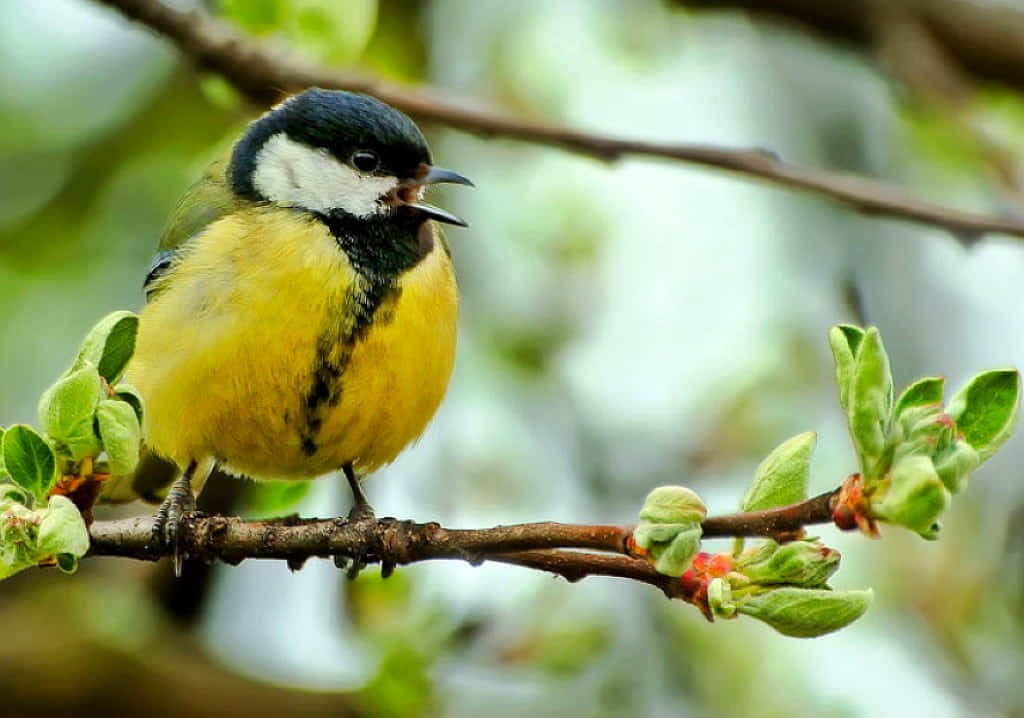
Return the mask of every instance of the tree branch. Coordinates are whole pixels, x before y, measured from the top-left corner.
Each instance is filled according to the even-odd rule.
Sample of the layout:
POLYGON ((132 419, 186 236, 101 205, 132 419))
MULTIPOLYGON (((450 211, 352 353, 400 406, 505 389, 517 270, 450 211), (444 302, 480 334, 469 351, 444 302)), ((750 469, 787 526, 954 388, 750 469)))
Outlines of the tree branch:
POLYGON ((906 14, 927 30, 964 71, 985 82, 996 81, 1021 90, 1024 86, 1024 12, 1007 4, 978 2, 974 0, 865 0, 845 0, 841 2, 823 2, 819 0, 671 0, 674 5, 705 9, 737 9, 799 25, 834 41, 839 41, 863 51, 872 52, 877 50, 879 22, 888 11, 895 9, 906 14))
MULTIPOLYGON (((553 573, 572 581, 596 575, 624 578, 654 585, 671 597, 682 597, 680 582, 656 572, 647 562, 630 556, 628 543, 632 527, 605 525, 582 525, 542 522, 502 526, 486 529, 446 529, 435 523, 417 523, 390 518, 362 520, 289 518, 265 521, 247 521, 234 517, 196 515, 186 518, 182 540, 184 551, 193 558, 209 562, 218 560, 233 564, 252 558, 285 560, 295 568, 311 557, 359 558, 368 563, 380 562, 387 572, 394 566, 435 559, 457 559, 477 565, 485 561, 496 561, 553 573)), ((807 525, 831 522, 838 489, 787 507, 708 518, 703 523, 705 538, 741 536, 791 536, 807 525)), ((116 556, 155 561, 168 554, 165 548, 153 541, 153 518, 138 517, 128 519, 94 522, 90 528, 90 556, 116 556)))
POLYGON ((293 57, 273 53, 201 14, 177 11, 156 0, 96 0, 168 37, 202 66, 220 73, 251 99, 262 104, 274 103, 285 92, 316 86, 369 93, 419 119, 434 122, 479 135, 501 137, 547 145, 610 162, 628 156, 666 159, 711 167, 826 196, 861 213, 913 221, 940 227, 971 240, 992 231, 1024 238, 1024 222, 948 208, 912 197, 897 186, 860 176, 801 168, 783 162, 770 153, 759 149, 739 150, 696 144, 672 144, 617 138, 558 127, 442 100, 433 93, 402 87, 365 74, 311 66, 293 57))

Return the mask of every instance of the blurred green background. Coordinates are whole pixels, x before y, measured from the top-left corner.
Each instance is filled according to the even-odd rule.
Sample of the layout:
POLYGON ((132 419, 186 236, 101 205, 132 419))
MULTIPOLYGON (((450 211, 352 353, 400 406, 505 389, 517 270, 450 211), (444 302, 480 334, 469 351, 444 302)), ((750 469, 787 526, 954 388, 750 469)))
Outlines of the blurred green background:
MULTIPOLYGON (((995 237, 967 249, 941 230, 861 217, 819 199, 683 165, 633 160, 607 165, 529 144, 483 139, 425 124, 437 162, 472 177, 479 189, 443 195, 439 203, 471 221, 471 229, 448 232, 463 293, 459 353, 449 396, 421 442, 365 485, 378 513, 468 527, 540 519, 629 522, 650 487, 671 482, 695 487, 717 514, 734 509, 757 461, 778 441, 809 428, 819 432, 812 491, 832 489, 855 465, 834 388, 825 332, 836 321, 854 321, 851 286, 887 341, 898 382, 942 372, 955 386, 979 369, 1024 363, 1024 247, 995 237)), ((694 609, 622 580, 589 579, 574 585, 513 567, 434 563, 405 567, 385 582, 371 569, 351 584, 328 562, 312 562, 294 575, 278 561, 188 570, 176 584, 168 568, 114 559, 87 559, 74 579, 32 570, 0 585, 0 710, 4 715, 487 716, 893 716, 1024 715, 1024 441, 1017 435, 956 500, 937 544, 891 528, 878 543, 823 527, 821 534, 845 556, 834 586, 876 589, 876 603, 865 618, 838 634, 809 642, 785 638, 750 620, 707 624, 694 609)), ((558 124, 644 139, 766 147, 799 164, 887 177, 948 205, 1018 213, 1024 98, 1006 89, 978 87, 965 108, 897 80, 874 60, 799 32, 732 12, 687 12, 667 2, 615 0, 218 0, 207 7, 249 33, 296 48, 312 61, 353 67, 558 124)), ((198 72, 164 41, 87 0, 4 0, 0 16, 0 421, 34 421, 36 398, 68 363, 83 333, 108 310, 141 306, 140 286, 165 218, 183 189, 255 113, 218 77, 198 72)), ((342 514, 349 500, 343 481, 318 481, 294 509, 305 514, 342 514)), ((256 514, 264 498, 237 482, 211 487, 207 508, 256 514)))

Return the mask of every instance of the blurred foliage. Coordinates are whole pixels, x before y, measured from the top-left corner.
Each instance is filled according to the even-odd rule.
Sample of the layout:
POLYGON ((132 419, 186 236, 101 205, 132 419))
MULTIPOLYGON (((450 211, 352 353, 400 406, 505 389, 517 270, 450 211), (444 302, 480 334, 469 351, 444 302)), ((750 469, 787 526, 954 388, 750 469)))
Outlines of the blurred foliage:
POLYGON ((216 5, 223 16, 251 34, 258 36, 273 35, 300 49, 314 60, 331 64, 350 63, 361 55, 375 29, 378 4, 376 0, 233 0, 219 0, 216 5))
MULTIPOLYGON (((455 199, 474 229, 451 239, 463 297, 459 357, 449 400, 421 445, 367 487, 387 512, 473 526, 533 519, 622 521, 652 486, 686 477, 716 511, 735 505, 751 472, 779 437, 821 426, 811 492, 832 487, 854 468, 821 341, 828 326, 847 317, 837 279, 856 273, 904 383, 910 377, 948 370, 959 385, 972 367, 1019 363, 1024 347, 1018 321, 1020 252, 994 243, 965 255, 944 234, 855 218, 820 202, 680 167, 631 162, 612 167, 544 149, 469 137, 427 126, 434 154, 478 183, 474 195, 455 199)), ((875 585, 879 606, 853 628, 815 643, 795 643, 749 621, 714 626, 646 588, 593 579, 571 585, 512 569, 450 565, 405 567, 385 582, 367 572, 351 586, 308 567, 296 575, 255 565, 192 572, 172 590, 190 593, 189 631, 162 616, 167 568, 90 558, 72 583, 32 570, 4 582, 0 598, 4 710, 31 705, 31 714, 218 715, 679 715, 881 715, 1021 712, 1024 563, 1020 441, 1013 440, 948 511, 943 540, 929 547, 893 531, 876 544, 838 535, 850 584, 875 585), (75 666, 74 679, 49 679, 54 665, 75 666), (241 626, 232 640, 210 639, 231 622, 241 626), (849 675, 859 675, 872 691, 853 691, 849 675)), ((943 202, 991 209, 1013 201, 971 131, 994 139, 1018 176, 1024 100, 1008 91, 983 87, 966 121, 896 93, 869 61, 733 15, 670 13, 657 1, 469 2, 461 0, 215 0, 203 4, 272 44, 293 46, 309 59, 366 70, 545 119, 637 137, 770 147, 796 162, 900 177, 943 202)), ((83 0, 16 0, 0 4, 0 306, 5 351, 0 353, 0 420, 34 421, 37 397, 60 371, 80 330, 111 310, 139 308, 140 286, 164 221, 182 191, 256 112, 219 79, 178 61, 169 46, 83 0)), ((246 486, 234 510, 341 512, 318 488, 246 486)))

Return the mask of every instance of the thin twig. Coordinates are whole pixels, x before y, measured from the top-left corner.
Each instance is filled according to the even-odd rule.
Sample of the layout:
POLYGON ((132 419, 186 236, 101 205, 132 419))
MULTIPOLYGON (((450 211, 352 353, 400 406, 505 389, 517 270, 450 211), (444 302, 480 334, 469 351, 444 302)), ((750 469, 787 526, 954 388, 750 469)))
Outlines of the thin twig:
POLYGON ((311 66, 293 57, 277 54, 241 36, 202 14, 177 11, 156 0, 98 0, 171 39, 200 65, 220 73, 256 103, 270 104, 287 92, 311 86, 343 89, 371 94, 421 120, 433 121, 475 134, 534 142, 609 161, 631 156, 667 159, 711 167, 826 196, 864 214, 891 217, 941 227, 962 238, 973 239, 992 232, 1024 237, 1024 222, 953 209, 917 199, 896 186, 858 175, 805 169, 785 163, 768 151, 732 149, 697 144, 672 144, 617 138, 563 128, 443 100, 434 93, 402 87, 365 74, 311 66))

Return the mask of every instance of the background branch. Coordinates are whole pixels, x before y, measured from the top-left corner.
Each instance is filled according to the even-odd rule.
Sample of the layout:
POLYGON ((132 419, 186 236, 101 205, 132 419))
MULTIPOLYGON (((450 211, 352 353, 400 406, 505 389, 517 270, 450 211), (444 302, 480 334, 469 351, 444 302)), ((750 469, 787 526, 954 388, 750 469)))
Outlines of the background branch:
POLYGON ((421 120, 432 121, 475 134, 521 140, 557 147, 610 162, 629 155, 674 160, 715 168, 826 196, 862 213, 909 220, 941 227, 971 240, 991 231, 1024 238, 1024 222, 947 208, 912 197, 897 186, 860 176, 795 167, 762 150, 737 150, 697 144, 656 143, 605 136, 553 126, 442 100, 432 93, 402 87, 368 75, 329 68, 314 67, 284 54, 274 53, 200 14, 177 11, 156 0, 98 0, 171 39, 201 65, 221 74, 246 95, 260 104, 270 104, 285 93, 314 85, 369 93, 421 120))
POLYGON ((879 18, 895 8, 924 27, 949 56, 954 57, 963 71, 984 82, 999 82, 1021 90, 1024 86, 1024 12, 1007 4, 978 2, 973 0, 847 0, 841 2, 822 2, 818 0, 671 0, 674 5, 705 9, 740 9, 802 27, 833 41, 838 41, 863 51, 877 51, 879 18))

